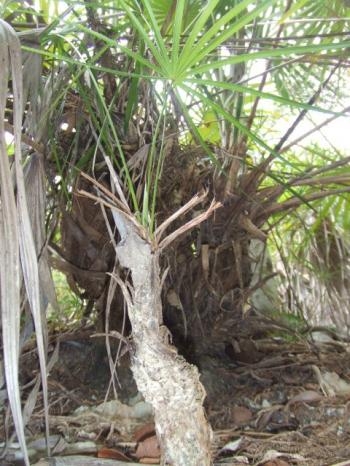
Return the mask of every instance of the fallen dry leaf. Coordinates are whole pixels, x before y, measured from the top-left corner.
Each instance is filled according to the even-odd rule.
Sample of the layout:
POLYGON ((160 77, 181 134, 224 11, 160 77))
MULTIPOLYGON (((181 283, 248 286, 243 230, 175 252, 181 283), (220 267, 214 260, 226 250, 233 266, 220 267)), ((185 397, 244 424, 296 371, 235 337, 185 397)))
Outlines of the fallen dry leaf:
POLYGON ((252 418, 252 414, 250 410, 248 408, 241 406, 234 406, 231 411, 231 415, 233 423, 238 426, 248 423, 252 418))
POLYGON ((291 405, 293 404, 302 402, 307 403, 311 403, 320 401, 325 398, 319 393, 315 391, 311 390, 306 390, 302 392, 291 398, 287 404, 287 405, 291 405))
POLYGON ((280 457, 284 457, 288 456, 284 453, 279 452, 275 450, 269 450, 267 451, 266 451, 262 460, 259 464, 259 466, 290 466, 290 463, 289 463, 280 457))
POLYGON ((159 464, 159 459, 151 458, 143 458, 138 461, 142 464, 159 464))
POLYGON ((231 441, 227 443, 222 447, 220 451, 233 451, 231 452, 237 451, 240 446, 242 442, 242 438, 238 438, 238 439, 231 441))
POLYGON ((138 459, 145 458, 159 458, 160 456, 160 449, 157 437, 154 434, 154 436, 147 438, 138 444, 135 455, 138 459))
POLYGON ((147 438, 155 435, 155 424, 153 423, 147 423, 135 431, 133 436, 136 442, 140 442, 146 439, 147 438))
POLYGON ((286 461, 279 459, 275 459, 270 461, 269 461, 262 464, 261 466, 290 466, 290 463, 287 463, 286 461))
POLYGON ((97 457, 100 458, 107 458, 125 461, 130 461, 130 458, 125 455, 124 453, 117 449, 113 448, 108 448, 102 447, 97 453, 97 457))

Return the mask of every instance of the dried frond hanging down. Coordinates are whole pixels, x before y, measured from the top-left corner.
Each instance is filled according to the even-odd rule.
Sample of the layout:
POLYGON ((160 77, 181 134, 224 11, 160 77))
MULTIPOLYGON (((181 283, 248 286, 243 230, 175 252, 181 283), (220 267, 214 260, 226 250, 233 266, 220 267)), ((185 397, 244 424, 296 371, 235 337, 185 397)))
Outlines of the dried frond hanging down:
POLYGON ((38 351, 41 370, 47 433, 48 438, 48 413, 45 348, 40 300, 38 262, 27 205, 24 177, 21 161, 21 141, 23 106, 22 68, 20 42, 14 30, 5 22, 0 19, 0 32, 1 36, 0 55, 4 79, 0 82, 0 131, 1 147, 0 158, 1 200, 1 238, 2 242, 0 272, 2 290, 7 290, 1 294, 2 331, 4 352, 4 364, 8 396, 12 412, 17 435, 23 452, 26 465, 30 465, 26 448, 18 378, 19 341, 20 325, 20 290, 22 278, 22 271, 28 299, 33 316, 37 338, 38 351), (10 76, 12 80, 14 144, 15 148, 14 161, 15 180, 14 184, 5 143, 5 109, 8 92, 8 84, 10 76), (15 199, 15 185, 17 194, 15 199))
POLYGON ((14 189, 11 170, 5 142, 5 131, 4 124, 6 103, 8 87, 8 79, 10 71, 9 54, 10 45, 8 38, 10 29, 6 23, 0 20, 0 60, 3 77, 0 81, 0 170, 1 192, 1 227, 0 232, 1 236, 0 261, 1 303, 2 333, 4 352, 4 366, 9 400, 19 441, 25 453, 26 464, 30 465, 26 451, 23 422, 22 418, 18 379, 19 338, 20 324, 20 297, 19 293, 20 285, 19 240, 14 189))

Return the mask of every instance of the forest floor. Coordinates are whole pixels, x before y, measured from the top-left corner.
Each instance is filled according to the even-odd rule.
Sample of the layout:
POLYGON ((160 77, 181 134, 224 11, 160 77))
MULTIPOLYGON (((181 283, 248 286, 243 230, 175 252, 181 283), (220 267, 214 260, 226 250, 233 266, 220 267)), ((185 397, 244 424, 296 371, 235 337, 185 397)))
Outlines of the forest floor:
MULTIPOLYGON (((214 465, 239 466, 247 465, 276 466, 350 466, 350 343, 329 332, 315 331, 309 333, 308 337, 288 339, 273 337, 257 340, 237 338, 227 356, 223 358, 203 357, 199 365, 207 395, 205 405, 208 417, 214 432, 213 449, 214 465)), ((50 352, 52 367, 49 378, 50 428, 50 442, 53 459, 45 460, 45 441, 43 435, 44 420, 42 400, 40 393, 27 427, 27 438, 32 463, 38 466, 51 465, 89 466, 122 465, 140 463, 159 464, 159 449, 155 435, 150 406, 139 396, 128 365, 128 355, 124 356, 116 368, 119 381, 112 389, 109 361, 101 338, 91 338, 91 330, 50 337, 50 352)), ((34 384, 29 382, 37 373, 37 356, 35 351, 29 349, 21 356, 21 384, 27 383, 25 392, 31 401, 34 384)), ((16 448, 10 448, 0 461, 1 465, 21 465, 16 448)), ((2 425, 1 438, 6 434, 2 425)))

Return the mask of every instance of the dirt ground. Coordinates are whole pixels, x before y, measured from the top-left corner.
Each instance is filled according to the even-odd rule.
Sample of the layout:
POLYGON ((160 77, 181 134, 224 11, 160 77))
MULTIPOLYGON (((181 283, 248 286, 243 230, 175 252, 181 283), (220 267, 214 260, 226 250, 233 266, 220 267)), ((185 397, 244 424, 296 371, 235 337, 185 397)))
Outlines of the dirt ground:
MULTIPOLYGON (((230 345, 226 345, 222 354, 204 354, 198 363, 207 393, 206 406, 207 415, 213 429, 213 455, 215 464, 236 466, 251 465, 280 466, 296 465, 305 466, 350 466, 350 343, 327 331, 316 330, 305 336, 289 338, 271 337, 258 340, 235 338, 230 345)), ((44 419, 42 399, 40 393, 26 430, 32 465, 118 465, 138 463, 159 464, 159 450, 154 432, 151 410, 138 393, 128 366, 128 353, 116 363, 117 379, 112 386, 109 361, 102 338, 92 338, 92 332, 87 330, 50 337, 50 354, 52 367, 49 378, 50 422, 50 440, 52 459, 45 460, 44 419)), ((21 377, 24 398, 31 400, 38 369, 36 350, 28 348, 21 357, 21 377)), ((21 465, 20 453, 15 445, 3 454, 0 465, 21 465)), ((11 432, 11 426, 6 416, 6 400, 1 433, 2 440, 6 437, 6 425, 11 432)))

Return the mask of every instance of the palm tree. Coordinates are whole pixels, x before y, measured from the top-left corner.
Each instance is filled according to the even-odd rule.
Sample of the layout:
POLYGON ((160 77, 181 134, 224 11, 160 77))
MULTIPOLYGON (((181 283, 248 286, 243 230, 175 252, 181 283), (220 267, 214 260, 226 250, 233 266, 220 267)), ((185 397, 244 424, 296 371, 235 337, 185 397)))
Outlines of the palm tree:
POLYGON ((1 147, 1 223, 2 227, 1 290, 2 328, 6 382, 17 435, 25 452, 25 441, 17 378, 19 357, 21 266, 38 341, 44 395, 47 399, 45 365, 45 312, 48 301, 56 305, 48 270, 48 243, 55 254, 55 265, 66 273, 72 287, 83 289, 88 303, 108 315, 114 312, 114 326, 121 330, 123 300, 127 305, 132 334, 132 370, 141 393, 152 404, 164 461, 176 465, 209 465, 211 431, 202 406, 205 393, 196 367, 179 355, 172 339, 186 354, 199 364, 202 352, 221 353, 243 311, 252 277, 249 249, 252 238, 265 242, 271 229, 268 223, 301 207, 315 213, 314 202, 329 196, 346 196, 349 190, 348 160, 334 153, 321 156, 321 166, 310 160, 295 164, 291 137, 305 117, 316 112, 325 115, 325 122, 345 114, 343 109, 334 105, 341 70, 347 70, 349 8, 340 0, 321 5, 312 1, 282 2, 277 0, 251 1, 212 1, 126 0, 95 2, 88 0, 81 4, 61 2, 52 16, 48 1, 40 13, 34 7, 23 10, 14 2, 6 2, 1 11, 1 60, 6 66, 1 91, 0 137, 4 141, 5 130, 14 135, 15 185, 12 180, 10 159, 4 142, 1 147), (271 111, 287 112, 293 116, 288 128, 273 139, 270 120, 276 123, 271 111), (20 157, 26 162, 24 178, 20 157), (22 46, 22 68, 19 38, 22 46))

